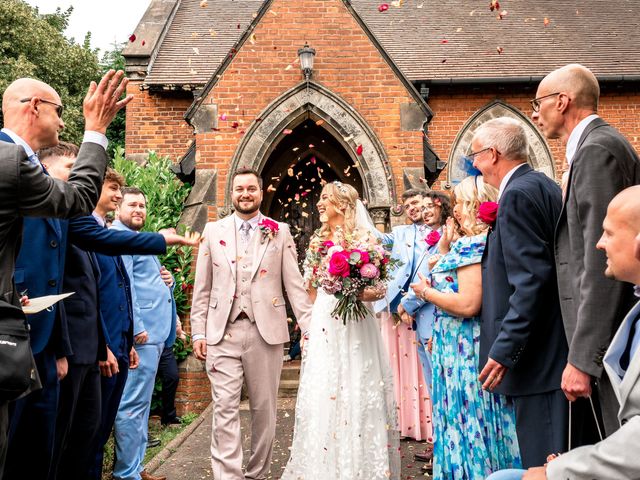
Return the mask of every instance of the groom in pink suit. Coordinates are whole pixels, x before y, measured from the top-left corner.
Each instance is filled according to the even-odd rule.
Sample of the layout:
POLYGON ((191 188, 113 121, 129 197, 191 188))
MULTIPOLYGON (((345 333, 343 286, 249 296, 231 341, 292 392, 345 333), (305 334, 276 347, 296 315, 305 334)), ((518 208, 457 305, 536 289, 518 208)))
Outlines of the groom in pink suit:
POLYGON ((233 215, 206 225, 197 261, 191 320, 195 356, 206 361, 206 369, 211 382, 214 406, 211 444, 213 477, 217 480, 264 480, 269 471, 276 426, 277 395, 283 358, 283 344, 289 340, 285 303, 282 289, 283 283, 303 334, 308 330, 312 306, 298 268, 296 249, 288 226, 263 216, 259 210, 262 199, 262 179, 256 171, 241 168, 232 175, 232 201, 235 211, 233 215), (239 410, 242 380, 246 378, 251 414, 251 454, 244 475, 242 471, 242 449, 239 410))

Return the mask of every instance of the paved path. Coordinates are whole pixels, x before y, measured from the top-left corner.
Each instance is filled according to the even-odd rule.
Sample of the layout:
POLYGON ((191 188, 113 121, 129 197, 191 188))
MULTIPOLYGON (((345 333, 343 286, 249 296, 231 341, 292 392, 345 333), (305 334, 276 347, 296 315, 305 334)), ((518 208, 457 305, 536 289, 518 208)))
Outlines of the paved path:
MULTIPOLYGON (((168 480, 212 480, 210 456, 211 410, 209 408, 204 419, 184 440, 156 470, 150 465, 150 471, 156 475, 165 475, 168 480)), ((288 459, 293 430, 295 398, 283 398, 279 399, 276 437, 272 462, 271 474, 267 479, 278 479, 288 459)), ((420 469, 423 464, 414 462, 413 457, 414 452, 423 450, 422 443, 413 441, 401 441, 402 467, 402 480, 418 478, 422 480, 431 478, 423 475, 420 469)), ((241 423, 245 461, 248 456, 250 438, 248 402, 244 401, 241 407, 241 423)))

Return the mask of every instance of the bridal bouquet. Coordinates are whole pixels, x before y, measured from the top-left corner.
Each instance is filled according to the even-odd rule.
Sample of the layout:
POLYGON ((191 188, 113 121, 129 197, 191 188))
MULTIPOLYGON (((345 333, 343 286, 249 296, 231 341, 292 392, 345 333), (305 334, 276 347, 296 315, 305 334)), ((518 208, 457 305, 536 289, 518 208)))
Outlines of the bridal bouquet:
POLYGON ((311 278, 311 286, 322 289, 327 293, 333 295, 339 300, 331 314, 340 317, 345 325, 347 321, 357 321, 363 319, 369 312, 366 306, 358 297, 366 287, 383 288, 390 277, 390 271, 398 265, 399 261, 391 259, 389 251, 385 250, 379 240, 371 238, 358 239, 351 235, 345 235, 341 242, 323 241, 318 237, 314 238, 310 245, 305 267, 310 270, 311 278))

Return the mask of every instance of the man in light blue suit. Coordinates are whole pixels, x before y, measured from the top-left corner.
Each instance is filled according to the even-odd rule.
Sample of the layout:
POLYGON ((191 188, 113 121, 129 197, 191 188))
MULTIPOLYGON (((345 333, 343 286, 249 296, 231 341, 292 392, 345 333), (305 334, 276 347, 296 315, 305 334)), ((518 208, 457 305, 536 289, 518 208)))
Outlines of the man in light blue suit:
MULTIPOLYGON (((160 357, 165 346, 172 346, 175 340, 176 308, 171 289, 167 286, 161 277, 161 266, 156 256, 146 255, 122 256, 130 281, 130 286, 133 309, 135 348, 140 359, 138 368, 129 372, 115 422, 116 460, 113 472, 114 479, 131 480, 152 480, 162 478, 152 476, 145 472, 142 464, 148 440, 148 421, 153 390, 160 357)), ((122 189, 122 199, 118 212, 118 219, 114 223, 112 229, 138 231, 143 228, 146 218, 146 199, 144 193, 136 188, 130 187, 122 189)))
MULTIPOLYGON (((432 371, 431 356, 427 345, 432 335, 435 309, 434 305, 418 298, 410 288, 408 294, 403 297, 398 309, 405 323, 413 319, 415 327, 417 340, 417 347, 426 383, 431 393, 432 371)), ((437 243, 442 232, 442 226, 451 214, 450 200, 446 195, 440 192, 431 191, 426 193, 423 199, 423 220, 429 231, 426 236, 426 248, 415 266, 411 284, 419 281, 419 274, 427 277, 429 273, 429 257, 438 253, 437 243)))
POLYGON ((397 313, 397 309, 403 296, 407 293, 413 273, 413 268, 424 251, 426 244, 423 240, 427 232, 422 220, 422 201, 425 191, 410 189, 404 192, 402 197, 405 213, 411 224, 394 227, 390 233, 378 233, 386 247, 391 247, 391 257, 402 262, 393 272, 393 277, 387 287, 387 292, 384 298, 374 303, 375 313, 385 312, 388 308, 391 313, 397 313))

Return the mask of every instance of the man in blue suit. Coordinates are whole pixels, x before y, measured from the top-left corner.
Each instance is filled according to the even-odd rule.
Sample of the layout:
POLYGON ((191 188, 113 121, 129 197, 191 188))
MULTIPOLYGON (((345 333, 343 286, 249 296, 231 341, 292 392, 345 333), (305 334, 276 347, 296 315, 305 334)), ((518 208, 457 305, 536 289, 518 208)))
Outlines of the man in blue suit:
POLYGON ((388 309, 393 314, 397 313, 397 309, 403 296, 408 292, 410 282, 414 272, 414 267, 424 251, 426 244, 423 240, 428 230, 422 219, 422 202, 425 191, 410 189, 404 192, 402 197, 405 213, 410 224, 394 227, 390 233, 378 233, 385 245, 391 247, 391 257, 402 262, 393 272, 394 278, 388 283, 386 297, 374 303, 374 309, 377 314, 388 309))
MULTIPOLYGON (((48 475, 53 449, 56 413, 58 405, 59 382, 67 373, 67 356, 72 353, 63 306, 59 303, 39 313, 27 316, 30 329, 30 343, 42 385, 42 389, 16 401, 10 407, 11 424, 10 422, 8 457, 5 469, 4 479, 33 478, 44 478, 48 475)), ((33 298, 61 293, 65 256, 68 221, 51 218, 27 218, 24 222, 24 235, 21 250, 16 262, 14 277, 17 290, 33 298)), ((38 157, 49 175, 67 182, 72 163, 68 160, 77 156, 79 148, 72 144, 62 142, 57 146, 40 150, 38 157)), ((11 137, 2 131, 0 141, 11 141, 11 137)))
MULTIPOLYGON (((56 442, 50 478, 87 478, 95 459, 93 448, 97 441, 103 415, 103 390, 101 386, 100 373, 106 376, 119 374, 118 354, 129 351, 123 339, 123 331, 130 330, 130 321, 126 285, 129 279, 122 276, 123 283, 117 283, 111 267, 106 269, 104 279, 96 251, 106 255, 117 255, 121 253, 164 253, 168 244, 183 243, 188 241, 169 230, 159 234, 147 233, 143 235, 106 229, 103 218, 107 211, 114 210, 121 197, 120 190, 123 178, 112 169, 108 169, 96 210, 93 215, 77 218, 70 222, 64 285, 64 290, 77 292, 64 301, 73 353, 69 358, 69 373, 61 384, 60 401, 56 431, 56 442)), ((111 407, 110 416, 114 417, 117 406, 109 402, 106 406, 111 407)), ((104 393, 109 393, 106 386, 104 393)))
MULTIPOLYGON (((403 297, 398 308, 404 322, 414 322, 416 332, 417 348, 427 386, 430 393, 432 384, 432 364, 428 343, 432 335, 435 308, 433 304, 426 302, 422 299, 417 297, 411 288, 408 293, 403 297)), ((429 257, 438 253, 438 241, 442 233, 442 227, 451 213, 450 199, 446 195, 440 192, 431 191, 425 193, 423 200, 423 219, 430 232, 437 232, 427 236, 426 248, 416 264, 412 278, 410 283, 415 283, 420 281, 419 275, 428 276, 430 270, 429 257)))
POLYGON ((482 172, 486 182, 499 190, 499 208, 495 225, 489 235, 482 261, 482 299, 480 349, 480 380, 484 382, 483 387, 513 398, 516 414, 516 428, 523 464, 527 467, 543 464, 548 454, 565 450, 567 443, 568 405, 560 384, 568 352, 568 348, 560 311, 553 246, 554 230, 561 211, 561 190, 555 182, 542 173, 534 171, 527 163, 528 153, 527 136, 520 121, 503 117, 488 121, 477 130, 472 143, 474 166, 482 172))
MULTIPOLYGON (((160 357, 165 346, 172 346, 175 340, 176 322, 176 308, 171 288, 166 285, 161 276, 161 266, 156 256, 146 255, 122 256, 131 282, 131 293, 133 308, 134 334, 135 348, 139 357, 139 365, 137 369, 130 371, 115 422, 116 460, 113 472, 114 479, 150 480, 159 479, 145 472, 142 463, 148 440, 148 421, 152 394, 160 357)), ((136 234, 143 228, 146 220, 146 197, 142 191, 133 187, 122 189, 123 197, 118 210, 118 218, 114 223, 112 229, 125 231, 136 234)))

